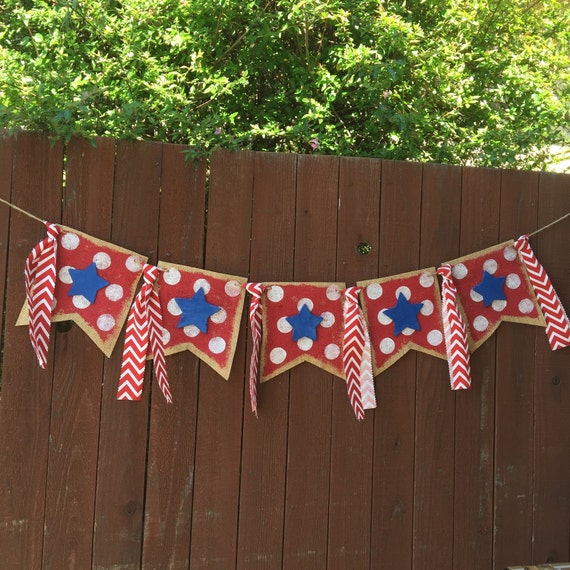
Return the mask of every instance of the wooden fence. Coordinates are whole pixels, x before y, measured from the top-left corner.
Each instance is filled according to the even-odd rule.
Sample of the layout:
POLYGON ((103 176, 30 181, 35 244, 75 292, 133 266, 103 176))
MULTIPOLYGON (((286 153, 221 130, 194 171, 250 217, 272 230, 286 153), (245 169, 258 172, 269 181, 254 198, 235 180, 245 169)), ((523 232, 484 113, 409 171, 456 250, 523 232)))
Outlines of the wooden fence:
MULTIPOLYGON (((245 315, 231 377, 227 382, 188 352, 166 358, 174 403, 168 406, 148 374, 141 403, 115 400, 123 339, 108 360, 78 327, 54 326, 47 371, 39 369, 24 327, 13 326, 24 300, 23 271, 26 255, 46 233, 39 223, 0 204, 0 292, 5 304, 2 319, 3 363, 0 408, 0 566, 2 570, 71 569, 347 569, 479 570, 570 559, 570 348, 551 353, 543 328, 506 322, 472 357, 473 388, 452 393, 445 361, 412 351, 375 379, 379 406, 361 422, 355 421, 343 381, 305 363, 259 387, 259 419, 250 412, 247 387, 248 339, 245 315)), ((217 151, 207 164, 186 164, 180 146, 152 143, 72 140, 66 147, 36 133, 0 141, 0 196, 43 219, 59 222, 150 257, 264 281, 357 281, 431 266, 533 231, 570 210, 570 176, 325 156, 217 151)), ((569 220, 534 236, 530 241, 565 305, 570 308, 569 220)))

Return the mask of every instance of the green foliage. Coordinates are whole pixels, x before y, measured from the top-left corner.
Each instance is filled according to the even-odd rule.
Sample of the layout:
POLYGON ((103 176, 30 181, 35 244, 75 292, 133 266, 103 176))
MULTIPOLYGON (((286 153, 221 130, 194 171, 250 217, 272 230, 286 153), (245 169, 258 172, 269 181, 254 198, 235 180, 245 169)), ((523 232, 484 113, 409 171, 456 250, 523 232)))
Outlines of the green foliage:
POLYGON ((218 147, 354 155, 493 166, 543 167, 549 145, 567 144, 570 101, 570 12, 567 2, 519 0, 504 1, 396 0, 88 0, 26 1, 6 0, 0 11, 0 127, 48 130, 60 137, 105 135, 120 138, 140 138, 190 144, 192 155, 203 155, 218 147))

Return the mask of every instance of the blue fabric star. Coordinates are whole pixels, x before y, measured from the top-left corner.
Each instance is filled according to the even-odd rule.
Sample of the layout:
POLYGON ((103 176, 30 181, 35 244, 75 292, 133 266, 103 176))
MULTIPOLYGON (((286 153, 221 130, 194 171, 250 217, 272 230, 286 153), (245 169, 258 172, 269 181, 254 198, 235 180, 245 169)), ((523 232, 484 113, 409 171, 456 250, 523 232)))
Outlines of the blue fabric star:
POLYGON ((194 296, 190 298, 174 298, 182 312, 181 316, 178 323, 177 328, 182 328, 186 326, 193 325, 197 327, 202 333, 207 333, 208 327, 208 321, 209 317, 218 312, 221 308, 208 302, 205 297, 204 289, 201 287, 196 292, 194 296))
POLYGON ((313 315, 307 305, 303 304, 297 315, 286 317, 286 319, 293 328, 292 335, 292 340, 296 341, 304 337, 306 337, 314 341, 317 340, 317 334, 316 329, 323 319, 323 317, 313 315))
POLYGON ((483 276, 480 283, 473 287, 473 290, 483 297, 483 302, 485 307, 491 305, 494 300, 506 300, 506 296, 504 292, 504 284, 506 280, 506 277, 495 277, 486 271, 483 271, 483 276))
POLYGON ((400 293, 398 296, 397 303, 394 307, 384 310, 384 314, 393 320, 394 326, 394 335, 397 336, 406 328, 410 328, 417 331, 421 328, 419 324, 417 316, 420 312, 423 306, 423 303, 410 303, 406 298, 404 294, 400 293))
POLYGON ((72 282, 72 284, 68 292, 69 296, 83 295, 92 305, 95 301, 97 292, 107 286, 110 283, 98 275, 95 262, 93 262, 84 269, 69 268, 69 272, 72 282))

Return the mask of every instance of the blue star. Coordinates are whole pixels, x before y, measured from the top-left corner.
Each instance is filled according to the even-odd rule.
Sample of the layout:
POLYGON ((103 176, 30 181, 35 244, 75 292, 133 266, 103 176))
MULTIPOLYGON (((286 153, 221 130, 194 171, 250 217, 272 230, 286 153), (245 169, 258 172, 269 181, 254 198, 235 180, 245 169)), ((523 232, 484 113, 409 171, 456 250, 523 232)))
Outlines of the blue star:
POLYGON ((72 285, 68 292, 69 296, 83 295, 92 305, 95 301, 97 292, 107 286, 109 282, 99 276, 97 272, 97 268, 95 262, 93 262, 84 269, 69 268, 69 273, 72 281, 72 285))
POLYGON ((410 303, 406 298, 403 293, 399 293, 396 305, 389 309, 384 310, 384 314, 393 320, 394 326, 394 335, 397 336, 406 328, 410 328, 417 331, 421 328, 419 324, 417 316, 420 312, 423 306, 423 303, 410 303))
POLYGON ((485 307, 491 305, 494 300, 507 300, 503 289, 506 277, 495 277, 486 271, 484 271, 482 279, 480 283, 473 287, 474 291, 483 297, 483 302, 485 307))
POLYGON ((209 317, 218 312, 221 308, 206 301, 204 289, 201 286, 196 292, 194 296, 190 298, 174 298, 182 312, 181 316, 178 323, 177 328, 182 328, 186 326, 193 325, 197 327, 202 333, 207 333, 209 317))
POLYGON ((307 305, 303 304, 297 315, 286 317, 286 319, 293 328, 292 340, 296 341, 304 337, 306 337, 314 341, 317 340, 317 334, 316 329, 323 319, 323 317, 313 315, 307 305))

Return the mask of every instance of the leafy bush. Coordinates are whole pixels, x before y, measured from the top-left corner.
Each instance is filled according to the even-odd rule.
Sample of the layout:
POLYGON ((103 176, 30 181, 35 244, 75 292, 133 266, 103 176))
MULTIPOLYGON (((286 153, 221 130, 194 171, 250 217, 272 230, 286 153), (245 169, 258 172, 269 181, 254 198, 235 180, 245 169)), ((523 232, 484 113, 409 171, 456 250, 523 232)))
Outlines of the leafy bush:
POLYGON ((203 155, 219 147, 368 156, 490 166, 543 167, 549 145, 564 144, 570 115, 570 12, 567 2, 412 0, 122 0, 92 0, 26 1, 6 0, 0 16, 0 126, 50 131, 66 140, 74 135, 148 139, 191 144, 193 155, 203 155))

